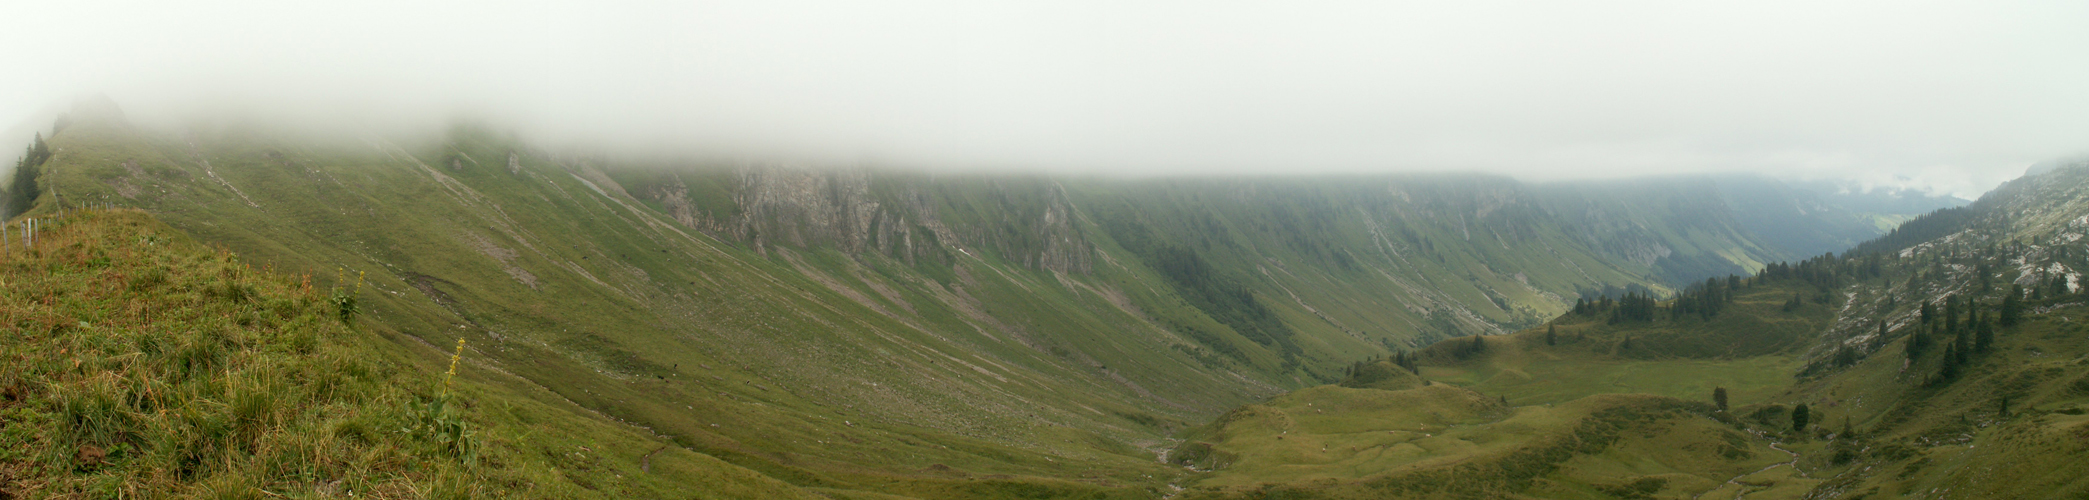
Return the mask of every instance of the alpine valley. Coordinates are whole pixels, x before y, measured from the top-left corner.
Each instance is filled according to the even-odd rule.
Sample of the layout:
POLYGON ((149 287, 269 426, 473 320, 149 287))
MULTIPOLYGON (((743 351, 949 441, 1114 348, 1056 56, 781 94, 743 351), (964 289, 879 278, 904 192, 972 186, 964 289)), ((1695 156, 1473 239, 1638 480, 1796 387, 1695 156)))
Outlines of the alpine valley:
POLYGON ((1469 174, 1125 178, 849 168, 549 150, 491 125, 462 124, 425 136, 299 134, 237 121, 164 129, 133 124, 111 103, 79 105, 35 141, 11 177, 0 262, 0 498, 995 498, 2074 498, 2089 491, 2089 311, 2079 273, 2089 262, 2089 163, 2062 161, 1972 200, 1746 176, 1695 176, 1541 183, 1469 174))

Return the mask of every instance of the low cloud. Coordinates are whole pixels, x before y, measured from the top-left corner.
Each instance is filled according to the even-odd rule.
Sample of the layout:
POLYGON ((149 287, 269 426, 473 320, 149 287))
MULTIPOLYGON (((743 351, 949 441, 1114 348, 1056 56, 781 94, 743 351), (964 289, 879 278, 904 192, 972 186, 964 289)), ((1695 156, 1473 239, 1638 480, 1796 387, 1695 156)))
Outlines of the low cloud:
POLYGON ((10 7, 19 23, 0 33, 17 71, 0 82, 0 123, 29 123, 77 96, 105 93, 143 120, 169 123, 226 113, 305 123, 390 129, 430 126, 462 114, 507 124, 549 143, 784 156, 839 163, 868 162, 939 169, 1012 169, 1141 175, 1286 172, 1481 171, 1538 180, 1733 171, 1850 179, 1974 196, 2040 160, 2089 150, 2089 65, 2079 64, 2089 3, 2031 5, 1771 2, 1736 5, 1625 1, 1550 5, 1525 2, 1356 3, 1068 2, 658 2, 584 3, 447 1, 280 5, 205 0, 193 2, 40 2, 10 7))

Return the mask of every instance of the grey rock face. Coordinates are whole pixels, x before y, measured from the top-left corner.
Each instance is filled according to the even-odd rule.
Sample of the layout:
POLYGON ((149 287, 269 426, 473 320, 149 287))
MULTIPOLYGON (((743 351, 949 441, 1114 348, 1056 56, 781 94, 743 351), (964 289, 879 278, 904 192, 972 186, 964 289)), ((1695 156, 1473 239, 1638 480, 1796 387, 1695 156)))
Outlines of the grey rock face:
POLYGON ((698 209, 689 189, 678 179, 641 190, 638 195, 654 200, 682 225, 746 243, 758 248, 832 248, 850 254, 875 252, 912 264, 927 262, 947 264, 957 259, 982 257, 982 249, 1029 268, 1084 274, 1091 271, 1094 249, 1077 225, 1075 211, 1062 187, 1045 180, 970 179, 940 180, 929 176, 880 174, 865 170, 829 170, 795 166, 763 165, 737 168, 730 189, 737 211, 732 214, 708 214, 698 209))

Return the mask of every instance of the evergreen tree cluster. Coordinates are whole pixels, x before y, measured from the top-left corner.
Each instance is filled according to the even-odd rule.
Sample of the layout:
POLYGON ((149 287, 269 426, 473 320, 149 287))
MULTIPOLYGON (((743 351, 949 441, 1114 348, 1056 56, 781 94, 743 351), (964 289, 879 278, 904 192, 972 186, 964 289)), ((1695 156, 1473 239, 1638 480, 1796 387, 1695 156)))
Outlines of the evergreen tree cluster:
POLYGON ((1630 293, 1618 300, 1615 307, 1611 310, 1610 323, 1615 324, 1630 321, 1646 322, 1654 319, 1658 308, 1657 301, 1649 295, 1630 293))
POLYGON ((1474 335, 1469 342, 1461 341, 1454 345, 1452 352, 1459 360, 1467 359, 1485 353, 1487 349, 1484 335, 1474 335))
POLYGON ((1355 362, 1345 368, 1345 378, 1354 378, 1367 367, 1382 360, 1389 361, 1394 365, 1407 370, 1412 373, 1419 375, 1419 358, 1404 350, 1394 352, 1390 358, 1382 358, 1377 355, 1355 362))
POLYGON ((2045 300, 2049 298, 2060 298, 2070 294, 2065 276, 2054 274, 2043 280, 2030 291, 2032 300, 2045 300))
POLYGON ((1770 264, 1757 274, 1759 278, 1776 280, 1785 279, 1799 280, 1813 285, 1822 291, 1832 290, 1841 284, 1845 278, 1867 278, 1883 276, 1883 264, 1876 260, 1866 261, 1874 258, 1858 259, 1839 259, 1831 253, 1793 263, 1778 262, 1770 264))
POLYGON ((40 195, 40 189, 36 180, 41 174, 42 166, 52 157, 52 152, 39 133, 28 148, 23 157, 19 159, 11 181, 6 191, 5 209, 7 217, 26 212, 40 195))
POLYGON ((1578 299, 1572 311, 1577 315, 1595 315, 1608 314, 1610 323, 1614 324, 1626 321, 1649 321, 1653 320, 1659 307, 1657 301, 1652 296, 1636 292, 1628 292, 1614 301, 1609 297, 1601 297, 1595 300, 1578 299))
POLYGON ((1911 360, 1920 359, 1939 343, 1943 343, 1943 351, 1937 373, 1929 381, 1930 385, 1944 384, 1956 380, 1977 354, 1984 354, 1992 350, 1996 331, 1996 317, 2003 314, 1991 312, 1976 300, 1953 295, 1946 297, 1942 308, 1926 301, 1921 308, 1921 321, 1909 338, 1906 351, 1911 360))
POLYGON ((1703 283, 1686 288, 1672 303, 1670 307, 1671 319, 1679 319, 1688 315, 1696 315, 1703 319, 1708 320, 1718 314, 1726 305, 1731 303, 1739 291, 1741 281, 1738 276, 1730 276, 1726 279, 1709 278, 1703 283))
MULTIPOLYGON (((1591 299, 1586 297, 1578 298, 1570 313, 1580 316, 1608 315, 1608 323, 1649 322, 1665 314, 1671 320, 1680 320, 1687 315, 1709 320, 1731 303, 1747 282, 1738 276, 1729 275, 1725 278, 1709 278, 1703 282, 1690 285, 1665 306, 1648 291, 1628 289, 1615 299, 1606 293, 1591 299)), ((1548 345, 1554 344, 1553 333, 1548 329, 1548 345)))

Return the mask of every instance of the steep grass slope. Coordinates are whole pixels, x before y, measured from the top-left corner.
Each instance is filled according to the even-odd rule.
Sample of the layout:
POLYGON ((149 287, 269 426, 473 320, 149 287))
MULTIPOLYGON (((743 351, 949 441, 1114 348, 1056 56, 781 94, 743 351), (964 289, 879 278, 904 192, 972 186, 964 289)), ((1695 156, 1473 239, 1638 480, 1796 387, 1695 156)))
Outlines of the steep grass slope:
MULTIPOLYGON (((200 239, 232 247, 250 261, 294 272, 367 274, 366 326, 397 342, 453 345, 460 337, 490 370, 516 375, 517 390, 544 391, 613 420, 641 426, 683 449, 721 459, 805 489, 879 491, 956 499, 1001 489, 1085 495, 1106 487, 1135 493, 1164 484, 1170 472, 1135 443, 1167 431, 1183 419, 1274 388, 1206 367, 1153 330, 1138 336, 1112 335, 1138 319, 1094 290, 980 256, 953 272, 947 287, 891 260, 855 259, 832 250, 756 251, 697 234, 605 188, 597 174, 507 155, 504 142, 460 130, 458 142, 427 146, 418 157, 385 142, 345 145, 268 142, 246 131, 178 139, 136 131, 121 122, 81 120, 54 136, 58 150, 45 174, 49 188, 31 217, 104 199, 141 207, 200 239), (1086 336, 1060 340, 1042 335, 1044 328, 1086 336)), ((597 451, 635 460, 658 447, 640 444, 597 451)))
POLYGON ((17 238, 0 247, 0 314, 8 331, 0 339, 0 468, 0 495, 10 498, 261 497, 465 498, 470 497, 599 498, 694 496, 702 498, 816 498, 760 474, 694 453, 665 448, 659 439, 637 428, 603 419, 551 395, 511 389, 507 374, 487 370, 474 352, 447 369, 448 353, 361 328, 334 298, 355 298, 354 283, 273 272, 220 249, 208 248, 137 210, 91 211, 43 218, 33 246, 17 238), (596 451, 643 448, 663 451, 643 456, 596 451))

